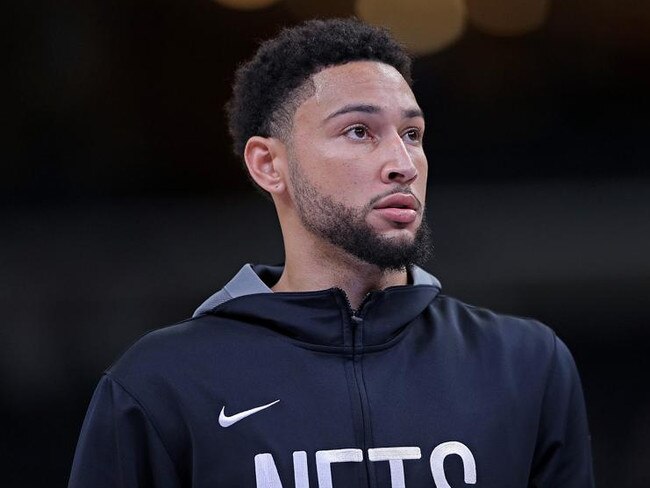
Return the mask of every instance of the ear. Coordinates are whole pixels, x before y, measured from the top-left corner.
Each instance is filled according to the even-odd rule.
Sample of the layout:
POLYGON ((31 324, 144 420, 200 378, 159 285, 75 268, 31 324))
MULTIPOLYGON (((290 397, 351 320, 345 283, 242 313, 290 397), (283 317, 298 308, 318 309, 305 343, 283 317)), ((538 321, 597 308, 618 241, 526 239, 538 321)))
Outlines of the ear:
POLYGON ((286 167, 286 149, 283 142, 276 138, 269 137, 253 136, 248 140, 244 150, 244 157, 247 168, 253 180, 263 189, 272 194, 276 194, 284 192, 286 188, 284 168, 286 167))

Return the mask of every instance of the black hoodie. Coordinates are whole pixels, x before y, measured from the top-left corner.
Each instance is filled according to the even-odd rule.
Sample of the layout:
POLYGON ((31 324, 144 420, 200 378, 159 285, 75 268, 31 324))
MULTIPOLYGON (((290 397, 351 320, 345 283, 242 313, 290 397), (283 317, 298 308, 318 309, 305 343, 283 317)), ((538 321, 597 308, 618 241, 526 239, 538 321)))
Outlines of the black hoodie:
POLYGON ((410 270, 412 284, 370 293, 357 311, 352 311, 342 289, 294 293, 272 293, 267 284, 277 281, 282 268, 246 265, 223 289, 205 302, 190 320, 146 334, 105 373, 96 390, 83 425, 68 488, 141 487, 174 488, 182 487, 333 488, 361 487, 458 488, 474 484, 480 488, 593 487, 588 427, 579 378, 570 352, 549 328, 533 320, 500 315, 467 305, 440 294, 440 283, 417 266, 410 270))

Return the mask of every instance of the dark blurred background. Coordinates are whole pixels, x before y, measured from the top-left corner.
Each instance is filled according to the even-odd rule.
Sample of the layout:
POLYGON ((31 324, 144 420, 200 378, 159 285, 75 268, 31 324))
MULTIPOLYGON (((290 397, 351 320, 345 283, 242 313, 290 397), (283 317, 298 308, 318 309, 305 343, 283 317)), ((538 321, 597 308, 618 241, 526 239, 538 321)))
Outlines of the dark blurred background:
MULTIPOLYGON (((2 3, 0 18, 6 52, 2 57, 2 113, 0 131, 0 308, 3 317, 0 335, 0 487, 65 486, 86 406, 102 370, 144 332, 185 318, 245 262, 281 262, 283 254, 273 207, 251 188, 229 146, 223 110, 236 65, 251 56, 258 42, 286 26, 313 16, 354 14, 354 1, 277 1, 259 9, 237 10, 209 0, 34 0, 2 3)), ((573 351, 582 375, 591 426, 597 483, 601 487, 650 487, 650 394, 646 377, 650 314, 650 150, 648 146, 648 93, 650 86, 650 3, 638 0, 432 0, 441 13, 432 20, 417 12, 427 1, 400 0, 401 36, 418 54, 414 69, 416 95, 427 116, 426 148, 430 166, 428 217, 435 232, 435 253, 427 268, 439 277, 447 294, 503 312, 537 317, 553 327, 573 351)))

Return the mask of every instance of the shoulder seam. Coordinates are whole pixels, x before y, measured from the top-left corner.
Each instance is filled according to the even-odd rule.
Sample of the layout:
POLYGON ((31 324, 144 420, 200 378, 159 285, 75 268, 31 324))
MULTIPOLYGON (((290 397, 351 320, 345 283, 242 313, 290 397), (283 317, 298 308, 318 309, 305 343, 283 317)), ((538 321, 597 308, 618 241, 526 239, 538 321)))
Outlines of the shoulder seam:
POLYGON ((177 464, 171 455, 167 445, 159 429, 154 421, 152 416, 146 406, 140 401, 138 397, 131 392, 122 382, 109 371, 108 370, 103 373, 116 384, 140 406, 147 420, 151 425, 159 439, 169 459, 173 465, 177 480, 180 484, 181 480, 177 464))
MULTIPOLYGON (((553 347, 550 357, 549 365, 547 367, 546 376, 540 406, 540 412, 537 430, 537 437, 534 456, 533 454, 533 460, 535 459, 537 452, 537 444, 542 423, 543 413, 544 407, 547 397, 549 387, 553 373, 557 365, 557 345, 558 339, 556 334, 552 329, 548 328, 548 329, 552 335, 553 347)), ((531 474, 535 466, 531 464, 531 474)))

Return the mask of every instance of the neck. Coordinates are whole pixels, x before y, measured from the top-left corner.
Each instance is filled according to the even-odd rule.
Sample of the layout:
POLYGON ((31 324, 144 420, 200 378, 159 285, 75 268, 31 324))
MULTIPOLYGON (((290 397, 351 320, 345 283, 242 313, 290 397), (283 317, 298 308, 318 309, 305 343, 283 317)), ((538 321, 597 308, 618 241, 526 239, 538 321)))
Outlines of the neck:
POLYGON ((300 239, 285 240, 285 266, 282 276, 272 288, 275 292, 298 291, 309 291, 320 290, 335 287, 342 289, 346 294, 352 309, 358 309, 364 298, 369 292, 383 289, 390 286, 407 285, 408 278, 406 270, 392 271, 385 271, 374 265, 364 262, 342 250, 334 246, 316 239, 311 235, 302 235, 300 239))

